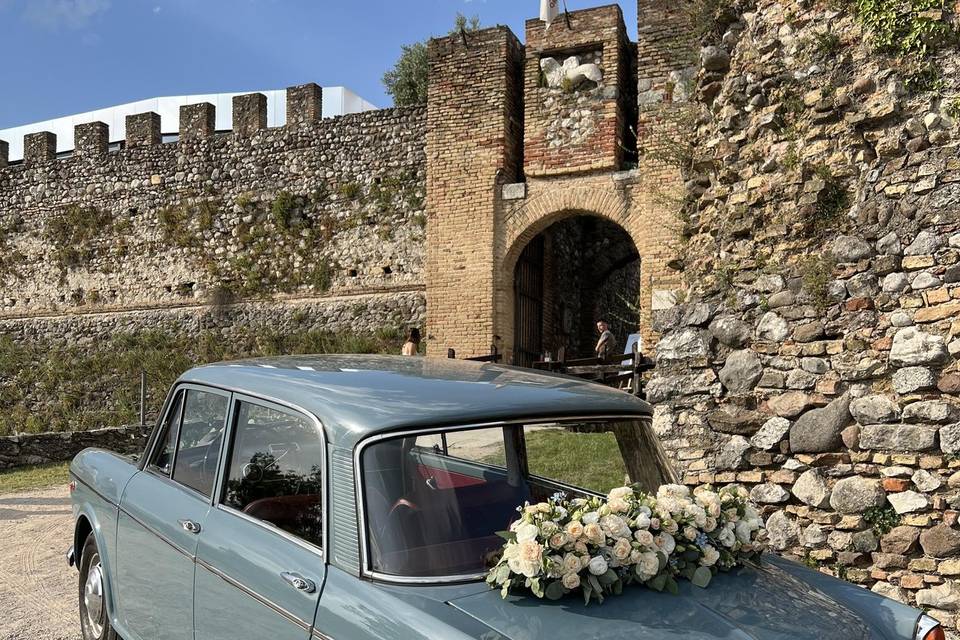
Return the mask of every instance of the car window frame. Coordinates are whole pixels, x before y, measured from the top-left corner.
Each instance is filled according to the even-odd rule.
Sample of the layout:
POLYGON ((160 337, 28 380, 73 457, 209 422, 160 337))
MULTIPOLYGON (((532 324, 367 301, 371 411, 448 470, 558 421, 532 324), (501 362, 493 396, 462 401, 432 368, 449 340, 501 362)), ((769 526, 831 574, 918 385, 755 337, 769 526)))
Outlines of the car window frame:
POLYGON ((145 468, 155 474, 171 479, 173 472, 180 429, 184 412, 184 403, 182 399, 179 405, 177 421, 174 427, 175 433, 173 441, 174 445, 169 474, 159 473, 160 469, 154 462, 160 451, 165 444, 169 430, 165 428, 169 421, 177 395, 183 393, 182 397, 186 398, 186 391, 178 388, 170 395, 170 405, 165 407, 165 412, 157 423, 155 441, 149 453, 145 458, 145 468))
POLYGON ((214 508, 262 528, 309 551, 318 554, 326 565, 329 545, 329 476, 327 470, 327 438, 322 422, 312 413, 296 405, 238 391, 233 391, 228 411, 225 445, 222 449, 214 494, 215 500, 211 503, 214 508), (240 406, 242 402, 277 411, 303 419, 312 424, 320 438, 321 448, 321 505, 322 531, 320 545, 308 541, 271 524, 242 512, 224 502, 228 468, 234 447, 240 406))
POLYGON ((141 470, 198 498, 212 507, 219 483, 225 447, 221 445, 218 455, 218 464, 210 497, 189 486, 173 479, 173 472, 176 467, 176 461, 179 450, 180 424, 177 425, 177 435, 173 459, 171 463, 171 472, 169 476, 164 475, 150 463, 157 452, 157 448, 163 444, 160 433, 173 405, 173 400, 180 391, 184 391, 184 399, 180 406, 180 420, 181 424, 186 404, 187 391, 192 390, 219 395, 227 398, 227 412, 225 416, 224 433, 226 437, 232 403, 233 391, 209 385, 187 382, 179 382, 174 385, 168 395, 162 416, 155 427, 148 453, 141 465, 141 470))
MULTIPOLYGON (((371 568, 370 537, 368 533, 362 462, 363 451, 369 446, 381 441, 404 437, 436 434, 510 426, 514 425, 533 426, 541 424, 556 424, 561 425, 589 420, 651 420, 653 415, 647 412, 632 414, 606 414, 554 417, 534 417, 459 425, 410 427, 368 436, 355 443, 353 455, 355 500, 357 505, 358 531, 360 538, 360 577, 380 582, 395 584, 434 585, 476 582, 486 579, 487 572, 472 574, 442 576, 398 576, 375 571, 371 568)), ((539 480, 544 480, 560 488, 596 496, 603 497, 600 493, 533 475, 539 480)))

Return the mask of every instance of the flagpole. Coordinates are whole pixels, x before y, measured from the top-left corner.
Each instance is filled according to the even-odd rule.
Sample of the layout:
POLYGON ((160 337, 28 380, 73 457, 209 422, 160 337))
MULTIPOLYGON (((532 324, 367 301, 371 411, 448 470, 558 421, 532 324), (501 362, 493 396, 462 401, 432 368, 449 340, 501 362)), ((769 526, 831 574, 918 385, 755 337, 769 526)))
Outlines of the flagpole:
POLYGON ((569 14, 567 7, 566 0, 563 0, 563 5, 564 9, 565 19, 568 30, 572 30, 572 26, 569 14))

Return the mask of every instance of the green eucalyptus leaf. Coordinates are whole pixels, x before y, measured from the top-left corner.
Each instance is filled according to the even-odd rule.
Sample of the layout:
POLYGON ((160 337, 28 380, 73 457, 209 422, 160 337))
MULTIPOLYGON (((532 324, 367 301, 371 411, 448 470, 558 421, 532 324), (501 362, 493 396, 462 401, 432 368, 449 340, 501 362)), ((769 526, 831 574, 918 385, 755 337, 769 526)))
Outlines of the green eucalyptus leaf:
POLYGON ((668 576, 662 572, 647 582, 647 585, 651 588, 657 591, 663 591, 668 576))
POLYGON ((615 571, 609 568, 606 573, 598 577, 598 579, 601 585, 606 586, 611 585, 619 579, 615 571))
POLYGON ((667 591, 673 595, 677 595, 679 591, 678 583, 671 577, 667 577, 665 586, 667 591))
POLYGON ((591 586, 592 590, 598 594, 602 593, 602 587, 597 577, 592 574, 588 574, 588 582, 591 586))
POLYGON ((497 531, 496 535, 504 539, 509 542, 516 542, 516 533, 508 530, 504 531, 497 531))
POLYGON ((662 551, 658 551, 657 554, 659 562, 658 573, 662 571, 666 567, 668 563, 668 559, 666 555, 662 551))
POLYGON ((690 580, 693 584, 701 588, 706 588, 709 584, 712 578, 712 573, 710 569, 706 567, 700 567, 695 571, 693 576, 690 580))
POLYGON ((565 595, 566 591, 561 581, 555 579, 548 584, 544 591, 546 598, 553 600, 559 600, 565 595))
POLYGON ((537 597, 542 598, 544 597, 544 591, 539 578, 534 578, 530 580, 530 586, 531 590, 537 597))

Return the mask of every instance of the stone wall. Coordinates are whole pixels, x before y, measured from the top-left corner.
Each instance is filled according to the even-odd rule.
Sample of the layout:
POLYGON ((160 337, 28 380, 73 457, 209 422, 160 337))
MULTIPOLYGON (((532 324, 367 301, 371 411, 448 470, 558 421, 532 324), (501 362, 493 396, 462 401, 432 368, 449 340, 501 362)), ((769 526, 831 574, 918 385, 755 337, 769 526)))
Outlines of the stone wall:
POLYGON ((960 363, 960 164, 957 160, 959 131, 947 96, 957 95, 959 56, 949 47, 929 61, 944 71, 935 93, 918 86, 909 67, 875 54, 869 35, 849 11, 788 0, 761 0, 737 18, 731 15, 702 50, 697 89, 695 155, 687 181, 684 242, 676 257, 684 265, 685 303, 655 313, 654 325, 663 335, 657 346, 657 371, 647 390, 656 407, 656 429, 680 465, 687 484, 743 482, 763 507, 772 548, 888 596, 926 608, 952 630, 960 604, 960 528, 956 528, 960 503, 960 363))
POLYGON ((30 434, 4 437, 0 437, 0 470, 29 465, 46 464, 71 460, 78 453, 88 447, 103 448, 123 454, 138 454, 143 452, 151 427, 129 426, 130 427, 111 428, 74 432, 30 434))

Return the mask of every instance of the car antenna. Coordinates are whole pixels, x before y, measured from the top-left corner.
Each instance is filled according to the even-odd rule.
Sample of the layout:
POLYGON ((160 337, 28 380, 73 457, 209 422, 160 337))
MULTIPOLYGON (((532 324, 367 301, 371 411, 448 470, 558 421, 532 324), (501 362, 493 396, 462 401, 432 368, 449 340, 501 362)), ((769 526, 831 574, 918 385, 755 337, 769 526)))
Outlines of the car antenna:
POLYGON ((146 412, 147 390, 147 377, 146 372, 143 368, 140 373, 140 424, 141 428, 146 427, 146 412))

